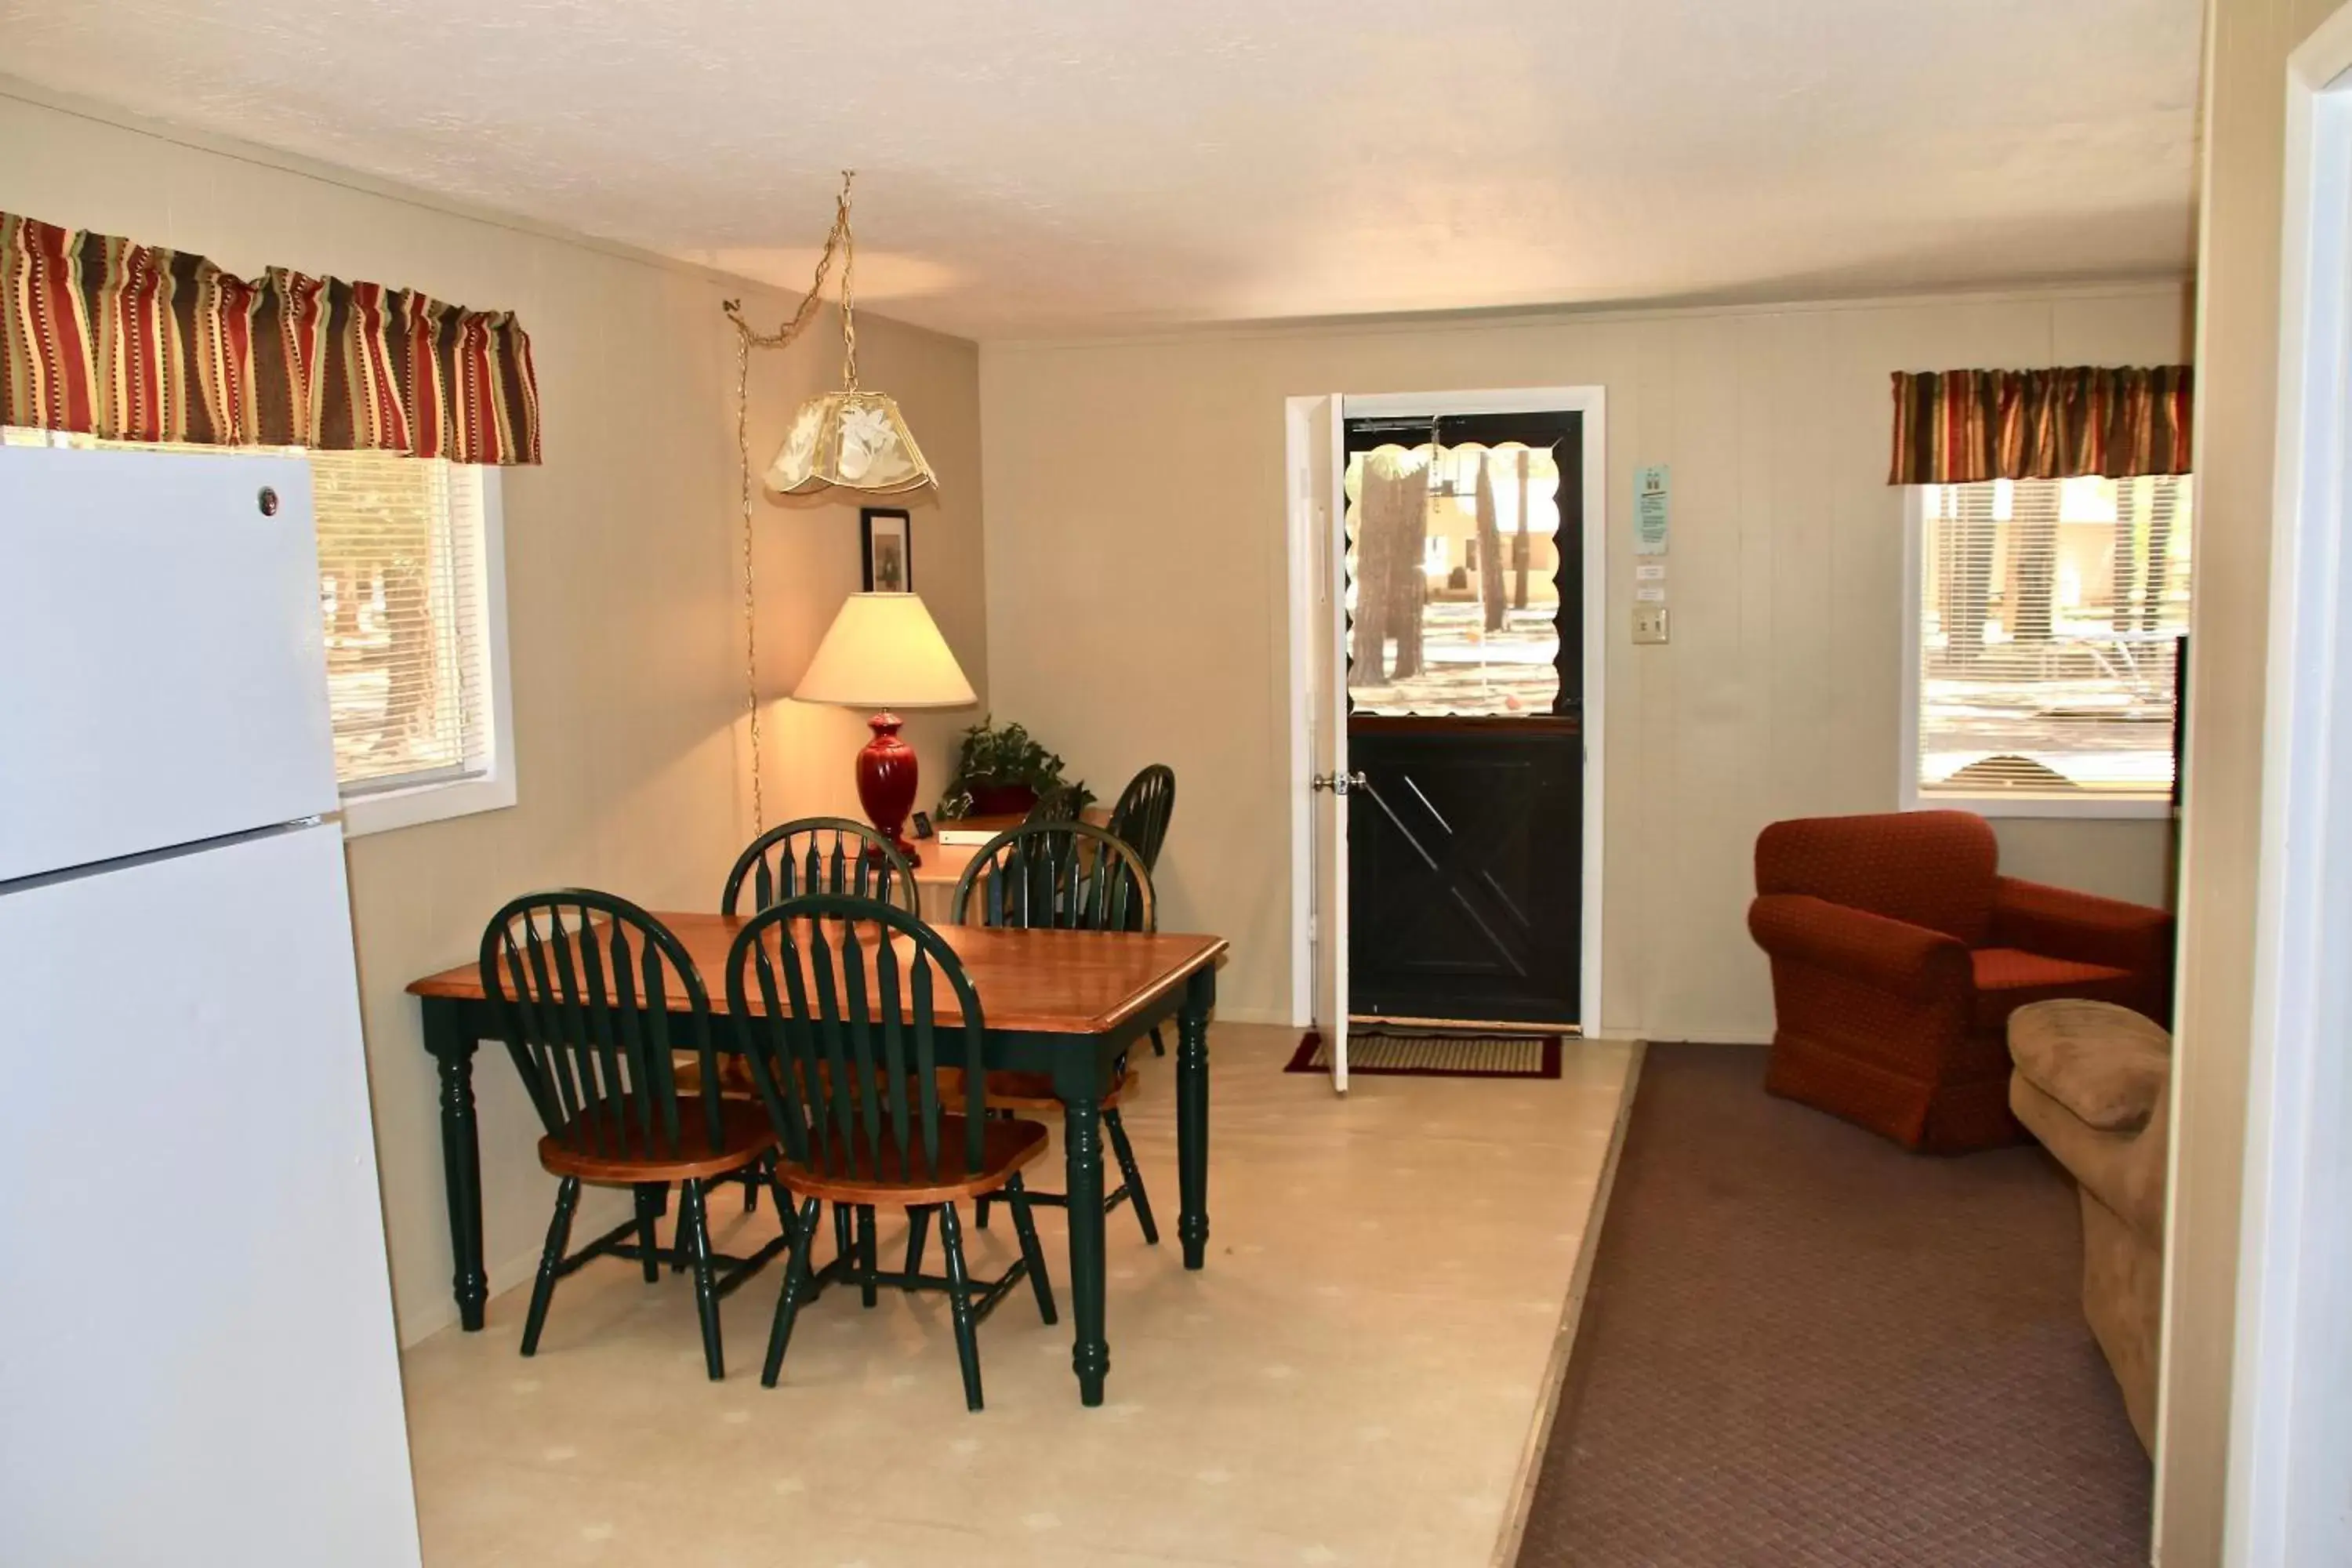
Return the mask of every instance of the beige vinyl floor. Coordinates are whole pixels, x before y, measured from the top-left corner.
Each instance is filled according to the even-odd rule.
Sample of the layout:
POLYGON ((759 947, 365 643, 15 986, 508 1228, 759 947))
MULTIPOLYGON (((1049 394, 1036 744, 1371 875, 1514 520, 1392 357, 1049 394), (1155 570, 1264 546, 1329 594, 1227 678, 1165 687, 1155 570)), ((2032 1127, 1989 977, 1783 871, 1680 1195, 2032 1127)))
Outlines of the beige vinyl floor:
MULTIPOLYGON (((889 1295, 871 1312, 836 1289, 803 1312, 778 1389, 757 1382, 781 1263, 726 1302, 727 1380, 704 1378, 689 1285, 672 1274, 648 1287, 630 1262, 599 1260, 560 1286, 538 1356, 517 1354, 527 1290, 495 1298, 483 1332, 442 1331, 406 1353, 404 1386, 428 1568, 585 1563, 895 1568, 898 1565, 1217 1564, 1485 1568, 1510 1530, 1634 1056, 1629 1044, 1568 1041, 1559 1081, 1357 1078, 1344 1100, 1321 1077, 1283 1074, 1294 1031, 1220 1024, 1213 1029, 1211 1239, 1207 1268, 1187 1274, 1177 1241, 1171 1059, 1149 1060, 1127 1117, 1162 1226, 1162 1245, 1147 1247, 1125 1209, 1109 1216, 1108 1394, 1104 1407, 1083 1410, 1072 1375, 1062 1216, 1039 1215, 1064 1315, 1046 1329, 1024 1286, 980 1328, 987 1409, 965 1411, 943 1297, 889 1295)), ((743 1252, 774 1234, 772 1205, 743 1216, 738 1189, 715 1201, 723 1249, 743 1252)), ((1013 1254, 1008 1218, 975 1238, 975 1271, 992 1277, 1013 1254)), ((1058 1150, 1037 1185, 1059 1188, 1058 1150)), ((884 1218, 886 1258, 904 1222, 884 1218)))

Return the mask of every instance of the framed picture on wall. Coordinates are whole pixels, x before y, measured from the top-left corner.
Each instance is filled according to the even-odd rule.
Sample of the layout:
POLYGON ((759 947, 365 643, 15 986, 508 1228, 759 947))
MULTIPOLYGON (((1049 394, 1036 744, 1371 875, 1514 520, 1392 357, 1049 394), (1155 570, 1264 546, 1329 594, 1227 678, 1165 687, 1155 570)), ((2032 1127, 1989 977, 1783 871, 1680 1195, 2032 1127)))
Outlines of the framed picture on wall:
POLYGON ((908 593, 913 591, 911 574, 911 531, 909 512, 902 509, 861 508, 861 533, 863 552, 863 585, 866 592, 908 593))

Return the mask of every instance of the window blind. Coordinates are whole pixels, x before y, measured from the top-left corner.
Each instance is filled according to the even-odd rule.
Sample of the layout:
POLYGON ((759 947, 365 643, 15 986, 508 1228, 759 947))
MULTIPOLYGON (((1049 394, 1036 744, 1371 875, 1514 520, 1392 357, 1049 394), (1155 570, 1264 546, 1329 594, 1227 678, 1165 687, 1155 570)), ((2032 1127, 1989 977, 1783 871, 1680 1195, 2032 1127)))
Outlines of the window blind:
MULTIPOLYGON (((488 645, 484 468, 384 452, 314 450, 305 453, 312 473, 321 616, 338 781, 346 797, 484 774, 492 763, 488 645)), ((0 431, 5 445, 131 447, 210 457, 232 448, 174 443, 100 442, 85 435, 8 427, 0 431)))
POLYGON ((321 601, 339 779, 348 795, 480 774, 488 765, 488 704, 484 658, 482 475, 477 468, 381 452, 311 452, 321 601))
POLYGON ((2185 474, 2114 479, 2093 477, 1922 487, 1917 781, 1923 799, 2006 794, 2162 797, 2172 788, 2176 642, 2188 629, 2191 483, 2185 474))

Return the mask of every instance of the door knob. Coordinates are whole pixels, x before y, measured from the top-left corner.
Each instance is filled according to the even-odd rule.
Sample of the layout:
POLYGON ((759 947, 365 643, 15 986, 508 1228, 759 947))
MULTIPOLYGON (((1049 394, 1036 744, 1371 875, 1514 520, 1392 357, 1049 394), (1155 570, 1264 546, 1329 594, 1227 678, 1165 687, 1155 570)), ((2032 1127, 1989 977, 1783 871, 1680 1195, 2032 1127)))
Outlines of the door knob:
POLYGON ((1314 774, 1310 779, 1310 789, 1315 790, 1328 790, 1339 795, 1345 795, 1352 791, 1368 787, 1369 780, 1361 771, 1351 773, 1314 774))

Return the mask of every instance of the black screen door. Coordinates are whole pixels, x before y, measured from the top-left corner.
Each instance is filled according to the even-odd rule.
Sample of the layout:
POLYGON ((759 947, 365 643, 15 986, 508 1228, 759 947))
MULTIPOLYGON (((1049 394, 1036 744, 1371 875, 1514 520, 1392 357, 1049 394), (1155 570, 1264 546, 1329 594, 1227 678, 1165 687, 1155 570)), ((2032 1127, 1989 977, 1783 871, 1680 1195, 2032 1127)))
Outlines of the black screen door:
POLYGON ((1581 415, 1556 413, 1348 420, 1349 768, 1363 775, 1349 813, 1350 1012, 1361 1016, 1577 1023, 1581 946, 1582 741, 1581 415))

